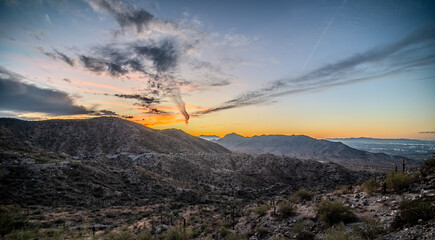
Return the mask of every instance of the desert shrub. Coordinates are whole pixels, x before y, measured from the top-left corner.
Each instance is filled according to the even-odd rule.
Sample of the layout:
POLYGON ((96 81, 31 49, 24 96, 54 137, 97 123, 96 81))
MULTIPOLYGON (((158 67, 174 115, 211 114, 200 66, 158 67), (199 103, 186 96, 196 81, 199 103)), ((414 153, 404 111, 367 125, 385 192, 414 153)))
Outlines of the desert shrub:
POLYGON ((336 224, 341 222, 348 223, 354 221, 356 217, 355 216, 350 210, 349 207, 346 206, 340 202, 336 201, 323 200, 318 206, 317 209, 317 214, 320 220, 324 221, 325 222, 330 225, 336 224))
POLYGON ((24 240, 33 239, 37 239, 39 238, 37 234, 34 230, 15 230, 9 234, 3 239, 8 240, 24 240))
POLYGON ((107 236, 106 235, 106 239, 115 240, 131 240, 135 239, 135 237, 132 233, 125 229, 119 232, 115 232, 111 233, 107 236))
POLYGON ((315 235, 311 232, 304 228, 303 223, 300 221, 293 226, 292 231, 295 234, 296 238, 294 239, 299 240, 313 240, 315 235))
POLYGON ((424 221, 429 220, 435 217, 435 205, 434 205, 429 201, 425 201, 421 199, 412 201, 406 200, 404 200, 400 205, 400 217, 403 222, 403 223, 408 224, 406 223, 413 224, 417 224, 419 220, 420 219, 424 221))
POLYGON ((54 229, 49 229, 44 232, 45 237, 51 239, 59 239, 64 238, 65 232, 66 231, 62 228, 58 228, 54 229))
POLYGON ((220 235, 222 239, 229 240, 234 240, 238 239, 237 235, 229 230, 228 228, 222 227, 219 230, 219 235, 220 235))
POLYGON ((430 169, 435 168, 435 153, 434 155, 425 161, 424 164, 425 167, 430 169))
POLYGON ((380 234, 381 234, 385 231, 384 230, 380 221, 378 218, 363 218, 364 225, 362 226, 355 226, 353 229, 356 234, 362 239, 369 240, 373 240, 378 238, 380 234))
POLYGON ((164 240, 181 240, 186 239, 186 237, 184 233, 181 229, 177 227, 172 227, 174 228, 171 228, 166 232, 164 240))
POLYGON ((409 176, 402 172, 388 172, 387 175, 386 180, 387 188, 392 189, 395 191, 398 191, 402 189, 408 188, 409 186, 412 182, 412 177, 409 176))
POLYGON ((371 178, 369 180, 364 183, 364 187, 367 192, 369 193, 373 193, 377 191, 380 186, 380 184, 375 180, 377 179, 371 178))
POLYGON ((263 227, 259 226, 261 227, 257 227, 256 230, 256 232, 260 238, 264 238, 269 232, 269 230, 267 228, 263 227))
POLYGON ((137 237, 138 240, 152 240, 153 238, 151 232, 148 230, 144 230, 146 231, 141 232, 137 237))
POLYGON ((296 191, 292 197, 292 200, 297 200, 301 201, 303 200, 310 201, 315 194, 315 193, 308 191, 305 189, 299 189, 297 192, 296 191))
POLYGON ((339 191, 343 194, 347 194, 352 192, 353 188, 353 186, 351 185, 339 185, 338 187, 337 185, 335 189, 339 191))
POLYGON ((3 236, 9 233, 13 230, 14 226, 14 218, 15 218, 13 214, 4 207, 2 205, 0 208, 0 235, 3 236))
POLYGON ((253 211, 257 214, 261 216, 265 214, 266 214, 267 211, 271 208, 270 205, 266 204, 263 204, 259 206, 253 211))
POLYGON ((278 205, 278 213, 283 216, 288 217, 294 215, 294 208, 292 203, 288 202, 283 202, 278 205))
POLYGON ((339 226, 332 227, 327 230, 325 234, 325 239, 328 240, 350 240, 351 238, 351 237, 350 233, 346 231, 343 225, 337 225, 339 226))
MULTIPOLYGON (((29 226, 28 222, 21 219, 18 213, 18 210, 5 207, 6 206, 0 206, 0 236, 4 236, 9 233, 10 233, 14 230, 18 230, 26 228, 30 227, 29 226)), ((23 234, 19 232, 18 232, 17 234, 23 234)))

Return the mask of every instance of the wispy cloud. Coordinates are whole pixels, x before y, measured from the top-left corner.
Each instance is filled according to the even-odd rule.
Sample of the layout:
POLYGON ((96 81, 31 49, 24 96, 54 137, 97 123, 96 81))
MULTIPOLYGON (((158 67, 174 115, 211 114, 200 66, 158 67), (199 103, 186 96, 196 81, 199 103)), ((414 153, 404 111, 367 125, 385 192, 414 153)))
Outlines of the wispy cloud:
POLYGON ((130 27, 135 29, 135 31, 139 33, 147 29, 148 26, 151 21, 156 20, 152 14, 147 11, 143 9, 136 9, 131 6, 126 5, 119 1, 107 0, 86 0, 91 6, 95 11, 109 13, 117 22, 121 28, 130 27))
POLYGON ((412 32, 400 40, 391 44, 354 55, 334 63, 325 65, 296 78, 286 78, 278 80, 272 82, 266 87, 244 93, 217 106, 204 111, 199 111, 193 114, 200 115, 229 109, 251 105, 262 104, 270 101, 274 98, 285 95, 294 94, 323 89, 342 85, 351 84, 362 81, 380 78, 392 74, 397 74, 412 70, 417 70, 422 67, 435 65, 435 51, 434 47, 435 35, 435 26, 429 25, 412 32))
POLYGON ((435 134, 435 131, 421 131, 423 132, 419 132, 419 134, 435 134))
POLYGON ((53 49, 54 53, 50 52, 47 52, 44 48, 40 47, 35 47, 35 49, 46 56, 51 58, 54 60, 60 59, 72 67, 76 66, 75 65, 75 61, 74 59, 69 57, 65 54, 55 49, 54 50, 53 49))

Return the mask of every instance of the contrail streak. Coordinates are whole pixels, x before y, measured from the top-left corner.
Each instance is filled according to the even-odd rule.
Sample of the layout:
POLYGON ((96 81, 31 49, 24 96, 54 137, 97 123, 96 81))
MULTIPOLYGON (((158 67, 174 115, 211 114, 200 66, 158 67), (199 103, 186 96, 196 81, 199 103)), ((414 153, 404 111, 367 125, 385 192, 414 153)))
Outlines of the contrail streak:
POLYGON ((317 49, 319 45, 326 33, 329 29, 332 23, 336 17, 340 12, 344 6, 347 2, 347 0, 344 0, 342 4, 337 10, 333 16, 332 16, 327 25, 323 31, 321 35, 315 45, 307 59, 304 64, 302 69, 302 73, 304 71, 307 65, 310 61, 312 57, 317 49))

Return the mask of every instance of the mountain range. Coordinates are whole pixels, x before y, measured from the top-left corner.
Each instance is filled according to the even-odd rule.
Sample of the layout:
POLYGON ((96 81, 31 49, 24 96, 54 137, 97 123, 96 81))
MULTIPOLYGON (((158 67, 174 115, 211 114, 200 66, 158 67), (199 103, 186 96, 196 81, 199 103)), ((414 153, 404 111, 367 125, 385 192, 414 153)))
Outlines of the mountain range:
POLYGON ((404 160, 405 164, 413 166, 418 164, 418 161, 413 160, 400 156, 393 156, 382 153, 372 153, 352 148, 340 142, 334 142, 326 140, 319 140, 303 135, 265 135, 249 137, 244 137, 233 132, 218 140, 212 141, 234 152, 256 154, 269 153, 279 155, 283 155, 300 159, 309 160, 315 160, 323 162, 334 162, 349 168, 358 170, 379 171, 395 170, 395 166, 400 166, 404 160))
POLYGON ((139 124, 117 118, 104 118, 73 120, 26 121, 14 119, 0 119, 0 203, 5 204, 23 203, 28 204, 82 206, 98 206, 158 203, 162 201, 178 201, 192 203, 214 202, 231 197, 238 197, 244 199, 255 199, 261 196, 280 194, 289 194, 301 188, 306 188, 320 191, 333 188, 338 185, 349 184, 367 179, 370 173, 353 171, 333 163, 323 163, 308 160, 304 161, 291 157, 268 154, 253 155, 232 153, 227 149, 217 144, 190 135, 179 130, 154 130, 139 124))

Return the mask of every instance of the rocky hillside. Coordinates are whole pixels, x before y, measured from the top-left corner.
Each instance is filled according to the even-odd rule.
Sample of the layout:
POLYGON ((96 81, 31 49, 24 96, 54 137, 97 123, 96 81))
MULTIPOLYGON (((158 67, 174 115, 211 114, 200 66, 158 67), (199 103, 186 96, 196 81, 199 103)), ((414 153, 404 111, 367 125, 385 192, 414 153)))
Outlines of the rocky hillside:
POLYGON ((364 174, 349 171, 335 164, 324 164, 307 161, 303 162, 287 157, 280 157, 268 154, 254 156, 245 154, 146 154, 142 156, 123 154, 102 160, 74 160, 56 154, 22 146, 1 145, 0 181, 0 199, 1 233, 7 239, 225 239, 263 240, 290 239, 304 240, 325 239, 418 239, 429 240, 435 237, 435 158, 421 169, 376 176, 362 184, 355 184, 356 180, 365 181, 364 174), (330 190, 334 185, 336 190, 330 190))
POLYGON ((71 120, 26 121, 11 119, 4 118, 0 119, 0 141, 9 142, 15 142, 19 144, 24 144, 72 156, 78 159, 88 159, 109 154, 117 154, 127 152, 133 154, 140 154, 148 152, 161 153, 191 153, 195 152, 214 153, 230 153, 227 149, 216 144, 187 134, 179 130, 166 130, 162 131, 151 129, 136 123, 112 117, 100 117, 102 118, 71 120))
POLYGON ((400 166, 404 159, 409 166, 419 164, 413 160, 398 156, 392 156, 381 153, 371 153, 352 148, 339 142, 333 142, 325 140, 319 140, 302 135, 294 135, 290 136, 284 135, 265 135, 250 137, 244 137, 233 133, 213 142, 215 142, 235 152, 240 152, 253 154, 268 153, 293 157, 301 159, 310 159, 327 162, 329 161, 337 163, 351 169, 377 171, 393 170, 396 166, 400 166))

